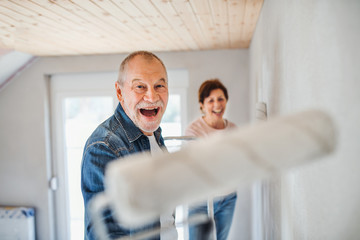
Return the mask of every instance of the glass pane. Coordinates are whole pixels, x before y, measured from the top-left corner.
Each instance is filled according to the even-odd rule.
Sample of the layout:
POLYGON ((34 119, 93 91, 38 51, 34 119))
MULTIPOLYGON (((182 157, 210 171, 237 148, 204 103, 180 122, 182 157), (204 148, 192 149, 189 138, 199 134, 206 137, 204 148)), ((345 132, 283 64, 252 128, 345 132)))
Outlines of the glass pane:
POLYGON ((180 110, 181 106, 181 96, 178 94, 170 94, 169 97, 167 108, 164 115, 161 123, 162 133, 163 136, 180 136, 181 134, 181 114, 180 110))
POLYGON ((113 97, 74 97, 74 98, 65 98, 65 135, 67 159, 66 164, 67 168, 68 186, 67 185, 69 200, 68 198, 70 209, 70 224, 71 240, 84 239, 84 209, 80 183, 81 175, 81 164, 83 148, 87 139, 97 126, 113 114, 113 97))

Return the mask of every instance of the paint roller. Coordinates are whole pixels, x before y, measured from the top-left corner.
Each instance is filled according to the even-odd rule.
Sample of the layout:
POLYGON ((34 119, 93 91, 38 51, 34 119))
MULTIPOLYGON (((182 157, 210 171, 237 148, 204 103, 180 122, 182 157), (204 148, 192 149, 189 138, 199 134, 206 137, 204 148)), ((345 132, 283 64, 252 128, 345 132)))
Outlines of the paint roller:
POLYGON ((332 152, 336 144, 336 133, 334 125, 330 117, 324 112, 317 110, 309 110, 298 113, 270 119, 265 122, 258 122, 226 132, 215 134, 208 138, 191 142, 176 152, 152 156, 148 153, 141 153, 110 163, 106 169, 105 182, 105 192, 98 198, 98 202, 94 204, 94 208, 108 204, 113 210, 118 221, 124 226, 132 227, 141 226, 158 219, 161 214, 174 209, 177 205, 190 204, 202 200, 225 190, 234 189, 238 187, 267 177, 276 172, 287 170, 313 161, 332 152))

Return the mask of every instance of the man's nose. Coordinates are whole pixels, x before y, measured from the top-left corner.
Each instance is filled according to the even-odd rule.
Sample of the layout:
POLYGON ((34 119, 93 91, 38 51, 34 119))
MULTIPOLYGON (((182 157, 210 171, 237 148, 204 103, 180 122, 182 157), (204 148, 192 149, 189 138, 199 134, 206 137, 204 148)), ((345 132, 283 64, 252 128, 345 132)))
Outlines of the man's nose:
POLYGON ((156 92, 154 88, 148 88, 148 89, 145 95, 144 96, 144 100, 150 102, 155 102, 159 100, 159 96, 157 92, 156 92))

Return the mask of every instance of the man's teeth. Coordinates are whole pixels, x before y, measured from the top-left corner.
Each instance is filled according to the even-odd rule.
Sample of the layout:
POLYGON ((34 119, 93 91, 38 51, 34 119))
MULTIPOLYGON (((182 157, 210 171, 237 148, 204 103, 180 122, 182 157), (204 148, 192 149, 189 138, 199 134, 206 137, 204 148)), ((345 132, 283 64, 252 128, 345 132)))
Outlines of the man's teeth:
POLYGON ((140 111, 142 115, 143 113, 143 115, 148 117, 152 116, 156 116, 159 110, 160 109, 156 107, 154 108, 141 108, 140 111))
POLYGON ((212 112, 217 113, 221 113, 222 110, 215 110, 212 112))

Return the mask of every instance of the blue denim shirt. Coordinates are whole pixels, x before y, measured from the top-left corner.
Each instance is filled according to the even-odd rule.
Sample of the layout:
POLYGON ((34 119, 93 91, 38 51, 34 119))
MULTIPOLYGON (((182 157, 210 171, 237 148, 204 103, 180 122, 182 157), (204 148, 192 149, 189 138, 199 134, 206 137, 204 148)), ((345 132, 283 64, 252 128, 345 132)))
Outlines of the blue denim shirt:
MULTIPOLYGON (((150 151, 150 145, 149 140, 132 121, 127 115, 119 103, 114 114, 109 118, 97 127, 87 141, 84 150, 81 171, 81 187, 84 200, 85 210, 85 239, 91 240, 95 239, 94 229, 89 214, 88 204, 92 197, 98 193, 104 191, 104 172, 107 164, 116 159, 121 158, 134 153, 145 151, 150 151)), ((104 214, 105 218, 102 222, 106 222, 108 231, 110 238, 131 235, 137 231, 161 226, 159 221, 139 229, 127 229, 117 224, 112 216, 112 212, 108 209, 104 214)), ((161 135, 161 129, 160 127, 153 133, 160 147, 164 147, 164 141, 161 135)))

